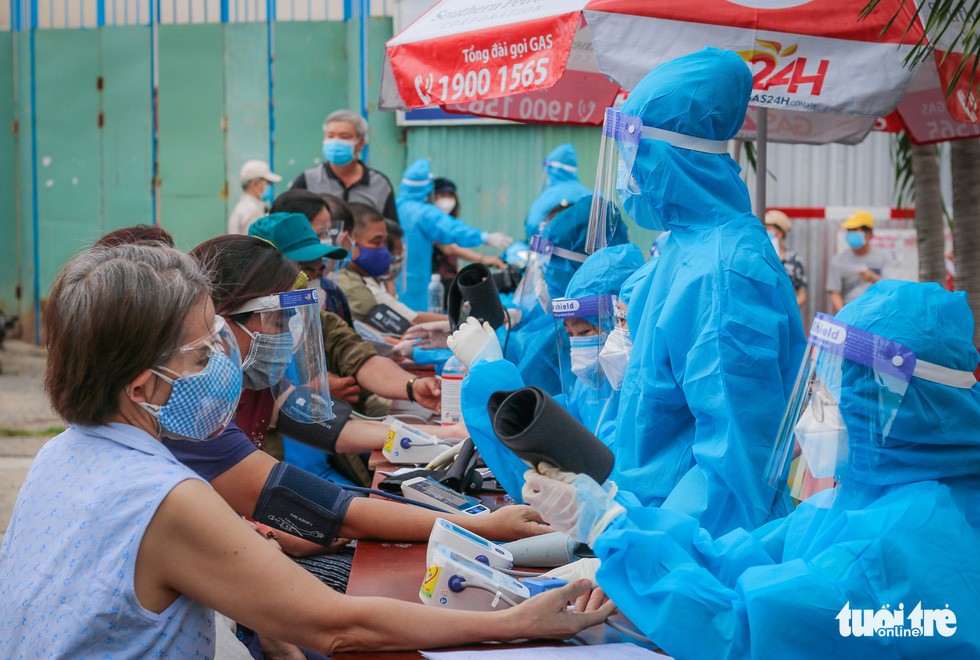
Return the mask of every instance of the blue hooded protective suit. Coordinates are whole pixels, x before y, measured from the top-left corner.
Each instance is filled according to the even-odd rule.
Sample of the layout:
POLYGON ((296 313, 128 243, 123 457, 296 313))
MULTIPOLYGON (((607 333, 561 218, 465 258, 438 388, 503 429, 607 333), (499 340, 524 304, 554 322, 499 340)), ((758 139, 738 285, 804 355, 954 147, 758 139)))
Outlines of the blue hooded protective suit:
MULTIPOLYGON (((597 580, 619 608, 666 652, 678 658, 980 657, 980 388, 962 389, 913 377, 886 437, 868 430, 869 416, 850 412, 858 409, 873 372, 865 368, 851 370, 842 383, 841 410, 852 446, 837 494, 827 490, 801 503, 791 514, 752 531, 739 529, 714 539, 692 517, 664 508, 629 508, 597 538, 593 548, 602 561, 597 580), (956 633, 901 637, 854 634, 871 628, 868 612, 904 610, 904 620, 912 623, 919 603, 922 610, 950 610, 956 618, 956 633), (867 469, 866 451, 877 453, 874 469, 867 469)), ((974 322, 964 294, 947 292, 938 285, 882 280, 839 312, 837 319, 912 348, 918 358, 956 370, 973 371, 979 357, 972 343, 974 322)))
MULTIPOLYGON (((545 310, 538 305, 532 311, 523 311, 520 322, 508 332, 503 326, 496 331, 504 352, 504 357, 517 366, 522 378, 527 385, 538 387, 552 395, 560 394, 563 385, 562 363, 559 359, 555 337, 555 328, 550 309, 545 310)), ((540 235, 558 247, 581 254, 584 258, 592 197, 591 193, 551 219, 540 235)), ((583 263, 553 254, 549 262, 543 265, 543 272, 549 295, 552 299, 564 296, 571 278, 583 263)), ((628 233, 624 223, 616 223, 615 230, 607 237, 608 245, 617 245, 629 242, 628 233)))
POLYGON ((545 221, 549 211, 564 201, 572 205, 582 197, 593 192, 580 183, 577 172, 578 160, 574 147, 570 144, 562 144, 550 152, 544 162, 548 183, 545 189, 532 204, 525 221, 526 231, 529 238, 540 233, 540 226, 545 221))
MULTIPOLYGON (((645 504, 675 509, 698 518, 704 528, 717 535, 740 527, 751 529, 788 512, 788 501, 760 481, 803 355, 805 337, 792 285, 760 222, 751 212, 749 195, 739 175, 740 168, 728 154, 712 154, 675 147, 661 140, 642 138, 631 170, 641 194, 639 220, 649 229, 670 230, 655 269, 634 287, 626 318, 634 344, 621 393, 613 480, 645 504)), ((646 126, 712 140, 726 140, 735 135, 743 121, 753 79, 744 61, 733 52, 708 49, 660 65, 636 85, 622 111, 640 117, 646 126)))
MULTIPOLYGON (((488 397, 495 391, 519 389, 527 384, 518 367, 505 359, 491 362, 479 361, 473 364, 462 388, 462 411, 467 428, 481 454, 502 487, 518 502, 522 501, 523 474, 528 467, 508 449, 502 445, 493 433, 487 409, 488 397)), ((578 298, 617 293, 625 280, 644 263, 642 254, 636 246, 626 243, 605 248, 588 257, 571 279, 565 296, 578 298)), ((558 393, 553 397, 585 426, 599 437, 604 439, 614 435, 615 419, 604 406, 615 393, 606 385, 598 402, 595 391, 573 375, 567 374, 574 383, 570 394, 558 393), (608 417, 608 421, 600 428, 600 421, 608 417)), ((549 336, 552 344, 551 351, 557 355, 557 331, 554 317, 542 314, 539 318, 551 325, 550 331, 542 326, 541 334, 549 336)), ((569 356, 562 356, 560 361, 567 364, 569 356)))
POLYGON ((404 231, 407 252, 406 267, 406 276, 398 292, 400 301, 417 311, 427 311, 427 288, 431 280, 431 263, 433 243, 456 244, 462 247, 475 247, 484 242, 484 233, 445 213, 427 201, 433 189, 433 179, 428 161, 420 158, 406 169, 396 196, 396 203, 399 219, 404 231))

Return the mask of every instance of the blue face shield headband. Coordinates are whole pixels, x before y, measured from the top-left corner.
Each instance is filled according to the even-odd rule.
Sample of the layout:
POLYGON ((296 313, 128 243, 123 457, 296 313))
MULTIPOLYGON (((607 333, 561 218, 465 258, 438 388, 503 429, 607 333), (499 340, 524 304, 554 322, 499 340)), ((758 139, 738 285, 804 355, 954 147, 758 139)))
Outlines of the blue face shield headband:
POLYGON ((149 370, 172 386, 171 394, 163 406, 142 402, 138 404, 157 419, 163 436, 179 439, 199 441, 211 440, 221 434, 234 417, 242 386, 242 374, 237 342, 222 318, 218 317, 212 334, 180 348, 169 366, 159 365, 149 370))

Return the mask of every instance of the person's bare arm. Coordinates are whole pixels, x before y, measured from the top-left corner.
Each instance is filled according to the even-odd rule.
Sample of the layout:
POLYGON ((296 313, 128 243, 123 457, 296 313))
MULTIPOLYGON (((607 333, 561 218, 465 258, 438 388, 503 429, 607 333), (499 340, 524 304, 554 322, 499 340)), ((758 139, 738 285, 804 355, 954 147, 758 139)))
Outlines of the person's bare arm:
POLYGON ((327 374, 330 394, 349 403, 354 404, 358 402, 360 395, 360 387, 353 376, 342 377, 329 372, 327 374))
POLYGON ((796 290, 796 297, 799 308, 804 308, 808 298, 807 290, 805 287, 801 287, 796 290))
POLYGON ((428 312, 418 312, 412 321, 412 325, 436 321, 448 321, 448 315, 428 312))
POLYGON ((829 301, 831 306, 832 314, 836 315, 840 310, 843 306, 843 299, 840 291, 828 291, 829 297, 829 301))
POLYGON ((544 524, 534 510, 524 505, 507 505, 489 514, 477 515, 440 513, 421 507, 373 498, 358 498, 351 501, 339 532, 340 536, 348 538, 419 542, 427 540, 436 518, 445 518, 483 537, 500 541, 514 540, 553 531, 548 525, 544 524))
POLYGON ((326 652, 345 650, 415 649, 493 640, 505 640, 526 637, 567 637, 606 618, 612 611, 611 603, 587 613, 568 612, 565 604, 587 592, 587 584, 575 584, 539 596, 518 607, 489 613, 455 611, 381 598, 355 598, 336 593, 280 553, 242 522, 217 494, 200 481, 188 480, 175 487, 163 501, 143 536, 136 562, 135 592, 142 605, 152 611, 161 612, 181 593, 266 636, 326 652))
MULTIPOLYGON (((339 453, 360 452, 380 450, 387 440, 388 425, 383 422, 366 420, 351 419, 343 427, 337 440, 335 451, 339 453)), ((412 426, 441 439, 463 439, 467 437, 465 427, 461 424, 445 426, 433 425, 418 425, 412 424, 412 426)))
MULTIPOLYGON (((362 388, 379 395, 390 399, 407 400, 406 383, 415 376, 399 366, 389 358, 375 355, 365 361, 357 372, 355 377, 362 388)), ((438 397, 439 389, 434 378, 416 378, 413 390, 417 402, 424 407, 434 410, 438 409, 439 403, 438 397)))
MULTIPOLYGON (((426 541, 436 517, 444 517, 482 536, 496 540, 512 540, 551 531, 529 506, 507 506, 493 513, 479 516, 440 514, 420 507, 384 500, 359 497, 351 501, 337 535, 346 538, 403 541, 426 541)), ((255 451, 211 481, 212 487, 236 512, 252 516, 270 472, 277 463, 276 459, 261 451, 255 451)), ((296 557, 325 551, 317 544, 280 532, 278 536, 284 551, 296 557)))
POLYGON ((459 246, 455 244, 433 244, 445 254, 449 256, 454 256, 472 262, 478 263, 503 269, 507 266, 502 260, 494 256, 485 255, 472 249, 459 246))

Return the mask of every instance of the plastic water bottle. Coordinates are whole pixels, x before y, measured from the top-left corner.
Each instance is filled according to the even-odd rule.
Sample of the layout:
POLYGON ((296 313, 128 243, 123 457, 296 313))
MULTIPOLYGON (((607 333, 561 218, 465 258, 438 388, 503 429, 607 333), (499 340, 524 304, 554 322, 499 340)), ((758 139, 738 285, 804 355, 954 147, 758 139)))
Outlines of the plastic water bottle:
POLYGON ((441 377, 441 424, 453 424, 462 421, 461 400, 461 392, 464 375, 464 365, 454 355, 446 361, 443 367, 441 377))
POLYGON ((444 309, 443 304, 445 290, 439 274, 433 274, 427 289, 427 301, 428 299, 427 310, 429 313, 442 314, 444 309))

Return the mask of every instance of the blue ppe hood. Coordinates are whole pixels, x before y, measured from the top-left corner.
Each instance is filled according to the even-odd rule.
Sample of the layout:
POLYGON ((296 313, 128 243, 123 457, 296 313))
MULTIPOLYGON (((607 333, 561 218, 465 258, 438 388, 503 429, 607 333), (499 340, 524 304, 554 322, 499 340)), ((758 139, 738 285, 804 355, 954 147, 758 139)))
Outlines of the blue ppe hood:
POLYGON ((549 212, 561 203, 572 204, 584 196, 591 193, 591 190, 580 183, 577 172, 568 168, 578 168, 578 159, 572 144, 563 144, 551 151, 545 159, 545 169, 549 184, 534 201, 529 209, 525 222, 525 227, 528 238, 539 233, 540 226, 546 219, 549 212))
MULTIPOLYGON (((881 446, 869 446, 868 436, 880 438, 881 433, 867 427, 875 421, 868 420, 862 404, 869 392, 879 389, 874 385, 872 370, 847 361, 842 374, 841 413, 848 429, 849 445, 848 467, 842 479, 842 489, 849 489, 853 483, 881 486, 980 474, 980 386, 962 389, 912 377, 887 436, 881 446), (858 467, 872 465, 873 469, 858 467)), ((904 345, 915 353, 916 358, 956 370, 975 371, 979 354, 973 344, 974 320, 964 292, 948 292, 937 284, 882 280, 838 312, 837 319, 904 345)))
MULTIPOLYGON (((589 194, 581 198, 569 208, 556 215, 545 227, 541 234, 542 238, 549 240, 557 247, 584 254, 593 195, 589 194)), ((556 298, 564 296, 572 276, 583 263, 552 255, 551 259, 544 267, 544 275, 551 297, 556 298)), ((629 242, 628 232, 624 222, 616 222, 614 234, 608 238, 608 246, 619 245, 629 242)))
POLYGON ((652 258, 636 270, 625 280, 618 295, 621 302, 628 307, 638 284, 644 280, 656 266, 658 257, 650 257, 652 258))
POLYGON ((397 201, 415 201, 422 202, 426 201, 432 192, 434 185, 434 181, 428 159, 419 159, 412 163, 404 172, 396 197, 397 201))
POLYGON ((641 250, 631 243, 625 243, 598 250, 587 258, 580 268, 572 277, 566 290, 565 296, 571 298, 579 298, 598 295, 618 295, 625 281, 645 263, 641 250))
POLYGON ((578 168, 578 160, 576 152, 572 144, 567 143, 558 146, 549 153, 545 160, 545 166, 550 185, 554 185, 562 182, 578 182, 579 180, 577 171, 573 171, 567 168, 578 168))
MULTIPOLYGON (((664 63, 653 70, 635 87, 622 107, 623 113, 639 116, 645 126, 713 140, 728 140, 735 135, 743 123, 752 85, 752 76, 746 63, 734 52, 708 48, 701 51, 664 63)), ((728 154, 710 154, 674 147, 660 140, 642 138, 631 170, 651 215, 661 221, 658 227, 639 220, 641 225, 654 230, 688 228, 719 223, 741 214, 752 215, 748 191, 739 176, 740 167, 728 154)))

